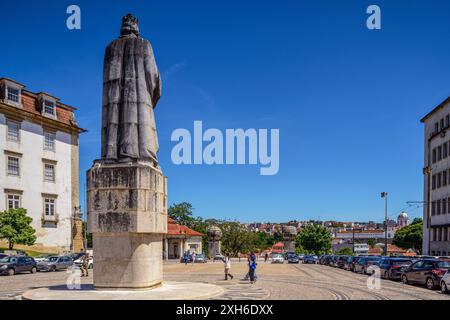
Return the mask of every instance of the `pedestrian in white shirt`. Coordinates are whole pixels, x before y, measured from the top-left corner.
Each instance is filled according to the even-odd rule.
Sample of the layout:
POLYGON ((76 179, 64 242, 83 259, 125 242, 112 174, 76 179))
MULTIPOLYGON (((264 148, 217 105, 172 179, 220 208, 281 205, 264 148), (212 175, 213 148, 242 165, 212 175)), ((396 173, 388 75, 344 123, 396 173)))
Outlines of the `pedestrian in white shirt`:
POLYGON ((233 275, 229 273, 229 271, 231 267, 231 260, 229 255, 227 254, 226 253, 224 260, 224 264, 225 280, 228 280, 228 275, 231 279, 231 280, 233 279, 233 275))

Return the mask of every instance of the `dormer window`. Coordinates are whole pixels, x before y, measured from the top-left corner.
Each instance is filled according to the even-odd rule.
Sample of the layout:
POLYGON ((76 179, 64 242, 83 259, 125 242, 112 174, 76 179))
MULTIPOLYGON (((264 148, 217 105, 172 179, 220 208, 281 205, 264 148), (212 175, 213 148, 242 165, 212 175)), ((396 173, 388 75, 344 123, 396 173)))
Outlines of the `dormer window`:
POLYGON ((51 101, 47 100, 45 100, 44 103, 44 112, 46 115, 55 116, 55 103, 51 101))
POLYGON ((0 91, 1 89, 0 95, 2 98, 4 103, 17 107, 21 107, 21 96, 22 90, 24 86, 17 82, 13 80, 6 78, 1 78, 0 81, 0 91))
POLYGON ((8 101, 19 104, 19 99, 20 91, 19 89, 8 86, 7 87, 7 97, 8 101))

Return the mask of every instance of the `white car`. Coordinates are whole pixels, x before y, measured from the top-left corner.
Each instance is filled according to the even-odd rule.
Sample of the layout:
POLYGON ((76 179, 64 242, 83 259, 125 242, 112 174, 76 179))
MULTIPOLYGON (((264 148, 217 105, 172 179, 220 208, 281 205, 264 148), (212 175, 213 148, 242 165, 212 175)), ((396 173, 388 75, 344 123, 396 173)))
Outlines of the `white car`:
MULTIPOLYGON (((74 265, 80 268, 81 268, 82 264, 83 256, 78 259, 74 261, 74 265)), ((93 269, 93 265, 94 263, 92 254, 91 256, 90 254, 89 259, 88 269, 93 269)))
POLYGON ((284 258, 283 254, 273 254, 272 257, 272 263, 284 263, 284 258))
POLYGON ((442 278, 440 283, 441 291, 444 294, 449 292, 450 284, 450 270, 448 270, 442 278))

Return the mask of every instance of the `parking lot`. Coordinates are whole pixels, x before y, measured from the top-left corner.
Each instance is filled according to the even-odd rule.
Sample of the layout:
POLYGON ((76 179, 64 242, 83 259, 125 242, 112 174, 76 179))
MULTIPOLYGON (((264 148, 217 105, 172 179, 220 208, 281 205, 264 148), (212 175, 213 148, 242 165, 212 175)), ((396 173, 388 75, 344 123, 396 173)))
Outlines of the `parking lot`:
MULTIPOLYGON (((241 279, 245 276, 247 269, 246 263, 243 259, 240 263, 233 258, 231 272, 235 276, 233 280, 225 281, 223 275, 223 262, 210 262, 203 264, 184 264, 174 261, 164 263, 164 279, 172 281, 192 281, 213 283, 224 287, 225 293, 217 299, 297 299, 312 300, 316 299, 335 300, 352 300, 356 299, 371 300, 435 300, 450 300, 450 295, 442 294, 437 290, 429 290, 421 286, 407 285, 394 281, 379 279, 380 288, 376 289, 370 289, 367 284, 368 276, 354 273, 340 269, 322 265, 314 264, 271 264, 270 262, 258 261, 257 271, 258 279, 256 283, 252 285, 241 279)), ((53 286, 65 284, 70 274, 64 270, 54 272, 39 272, 35 274, 27 273, 0 277, 0 299, 20 299, 21 293, 32 288, 53 286)), ((92 283, 92 273, 86 278, 81 278, 81 283, 86 284, 92 283)))

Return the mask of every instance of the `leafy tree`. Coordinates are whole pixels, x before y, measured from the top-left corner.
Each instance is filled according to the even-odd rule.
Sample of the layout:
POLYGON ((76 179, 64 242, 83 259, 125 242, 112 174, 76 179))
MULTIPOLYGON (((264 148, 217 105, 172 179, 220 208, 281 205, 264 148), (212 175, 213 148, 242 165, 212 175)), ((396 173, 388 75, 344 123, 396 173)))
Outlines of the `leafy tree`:
POLYGON ((195 219, 192 214, 193 210, 194 209, 190 203, 187 202, 177 203, 171 205, 168 209, 168 216, 174 220, 178 223, 189 227, 194 223, 195 219))
POLYGON ((255 245, 255 239, 256 235, 253 233, 248 231, 244 225, 239 222, 222 222, 219 226, 222 231, 222 251, 230 254, 235 256, 239 252, 255 251, 258 249, 255 245))
POLYGON ((371 248, 373 248, 375 246, 376 242, 374 239, 369 239, 368 238, 367 243, 370 247, 371 248))
POLYGON ((330 252, 331 246, 332 237, 331 233, 328 229, 323 226, 319 225, 309 224, 298 233, 296 240, 296 246, 301 247, 308 253, 320 254, 324 254, 330 252))
POLYGON ((400 229, 395 233, 393 240, 393 244, 401 248, 406 249, 412 248, 420 252, 422 248, 423 230, 422 231, 423 221, 419 218, 415 218, 411 224, 400 229))
POLYGON ((337 255, 353 255, 353 251, 352 248, 346 247, 344 247, 334 253, 337 255))
POLYGON ((15 244, 32 245, 36 242, 35 229, 31 226, 32 218, 27 215, 26 209, 10 209, 0 213, 0 239, 6 239, 8 242, 9 249, 12 250, 15 244))

